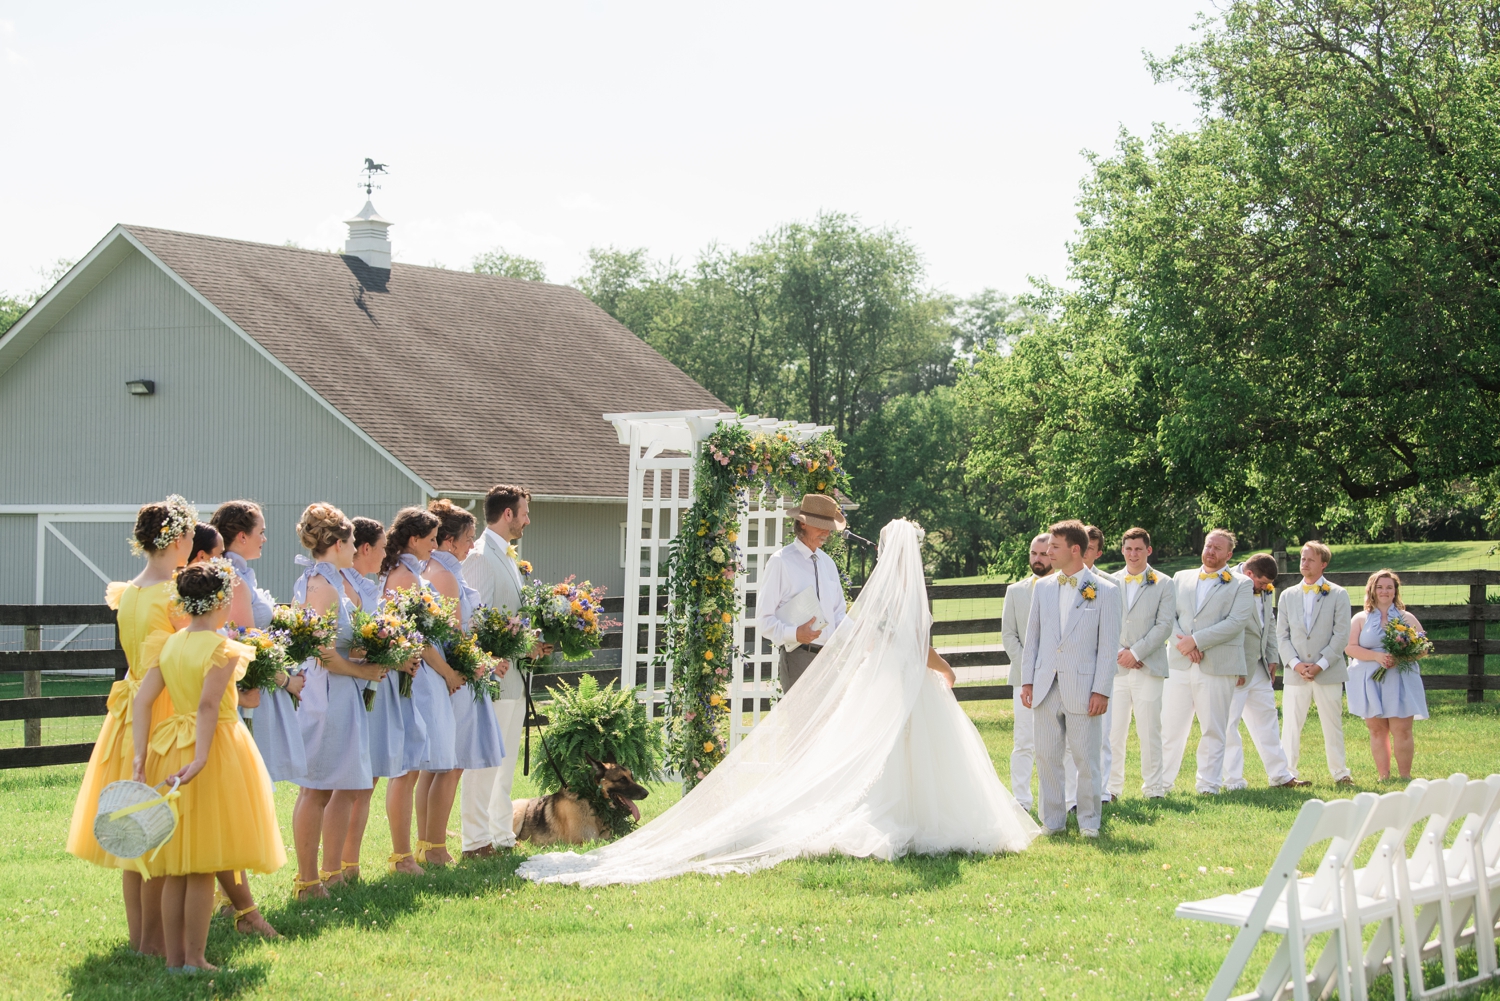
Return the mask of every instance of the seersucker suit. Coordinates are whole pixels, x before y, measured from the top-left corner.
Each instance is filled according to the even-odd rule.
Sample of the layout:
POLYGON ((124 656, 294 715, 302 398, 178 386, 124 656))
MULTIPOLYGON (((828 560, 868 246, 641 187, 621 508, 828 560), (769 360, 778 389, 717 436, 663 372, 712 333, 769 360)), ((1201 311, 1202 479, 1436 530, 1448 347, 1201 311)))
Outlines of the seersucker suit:
POLYGON ((1101 819, 1102 778, 1100 771, 1101 718, 1087 715, 1091 694, 1108 697, 1113 687, 1121 619, 1120 591, 1111 577, 1086 569, 1078 571, 1076 586, 1060 584, 1060 573, 1041 580, 1033 588, 1022 665, 1022 684, 1032 686, 1042 822, 1054 834, 1066 829, 1064 755, 1072 758, 1078 769, 1077 792, 1078 823, 1081 831, 1097 833, 1101 819), (1068 618, 1064 625, 1060 605, 1068 602, 1068 618), (1093 598, 1085 593, 1092 586, 1093 598))
POLYGON ((1328 587, 1328 595, 1313 590, 1306 599, 1299 583, 1286 589, 1279 599, 1277 621, 1277 639, 1284 671, 1282 743, 1291 772, 1299 777, 1300 739, 1309 708, 1316 701, 1325 745, 1325 755, 1332 780, 1349 778, 1342 725, 1343 687, 1348 675, 1345 649, 1350 639, 1351 606, 1347 590, 1320 577, 1319 584, 1328 587), (1311 683, 1293 669, 1299 661, 1326 665, 1311 683), (1313 609, 1310 627, 1304 610, 1310 600, 1313 609))
POLYGON ((1243 638, 1247 671, 1245 683, 1236 687, 1232 700, 1227 730, 1223 774, 1223 789, 1236 790, 1249 788, 1244 776, 1244 752, 1239 723, 1243 720, 1265 768, 1270 786, 1281 786, 1292 778, 1280 739, 1278 717, 1270 665, 1279 663, 1275 638, 1276 620, 1272 592, 1252 595, 1252 609, 1243 638))
POLYGON ((1149 798, 1167 794, 1162 778, 1162 745, 1161 714, 1163 681, 1168 675, 1167 645, 1175 622, 1175 591, 1170 578, 1146 565, 1140 583, 1128 583, 1125 567, 1113 574, 1121 590, 1123 610, 1119 649, 1128 649, 1143 666, 1136 668, 1117 667, 1110 713, 1112 724, 1108 737, 1112 746, 1112 768, 1106 779, 1108 793, 1116 798, 1123 793, 1126 751, 1130 721, 1134 714, 1141 752, 1142 794, 1149 798))

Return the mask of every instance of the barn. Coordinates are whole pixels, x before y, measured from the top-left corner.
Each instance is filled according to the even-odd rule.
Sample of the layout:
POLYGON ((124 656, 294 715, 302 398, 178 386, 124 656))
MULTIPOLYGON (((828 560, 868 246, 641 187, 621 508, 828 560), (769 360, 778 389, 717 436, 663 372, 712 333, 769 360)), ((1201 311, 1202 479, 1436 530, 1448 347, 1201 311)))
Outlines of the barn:
MULTIPOLYGON (((241 497, 257 500, 266 511, 269 543, 256 568, 260 583, 284 601, 297 574, 295 521, 307 503, 322 500, 387 523, 399 507, 446 496, 482 514, 482 495, 496 482, 522 483, 533 493, 532 521, 521 548, 542 579, 588 578, 619 595, 624 579, 628 455, 603 413, 723 409, 713 396, 572 287, 392 262, 388 222, 368 203, 350 224, 344 253, 322 252, 129 225, 116 226, 0 339, 0 604, 98 602, 106 582, 139 572, 125 540, 137 506, 175 491, 196 502, 205 521, 217 503, 241 497)), ((68 630, 45 637, 48 648, 97 639, 68 630)), ((3 635, 0 644, 15 650, 20 636, 3 635)))

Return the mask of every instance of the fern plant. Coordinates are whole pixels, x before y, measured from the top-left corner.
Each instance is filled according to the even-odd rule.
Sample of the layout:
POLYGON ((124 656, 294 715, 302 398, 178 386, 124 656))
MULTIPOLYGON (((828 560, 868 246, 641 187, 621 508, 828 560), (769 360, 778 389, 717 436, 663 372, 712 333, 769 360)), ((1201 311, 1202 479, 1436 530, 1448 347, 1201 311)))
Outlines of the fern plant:
POLYGON ((544 732, 547 748, 534 772, 536 784, 546 794, 562 788, 558 768, 569 789, 590 802, 595 811, 617 837, 629 832, 634 827, 634 818, 601 793, 588 757, 601 762, 614 762, 630 770, 638 782, 660 779, 664 752, 661 724, 648 717, 646 706, 636 698, 634 689, 620 692, 613 682, 601 689, 592 675, 585 674, 575 688, 564 683, 547 689, 553 698, 545 713, 549 720, 544 732))

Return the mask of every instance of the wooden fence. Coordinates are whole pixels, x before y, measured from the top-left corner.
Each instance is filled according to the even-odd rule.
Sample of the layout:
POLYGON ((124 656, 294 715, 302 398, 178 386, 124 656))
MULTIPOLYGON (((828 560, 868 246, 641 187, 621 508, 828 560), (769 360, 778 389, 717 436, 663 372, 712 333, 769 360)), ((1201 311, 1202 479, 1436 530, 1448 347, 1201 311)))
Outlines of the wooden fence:
MULTIPOLYGON (((23 697, 0 700, 0 721, 25 720, 25 747, 0 748, 0 769, 87 761, 92 743, 41 744, 41 719, 103 715, 106 711, 105 695, 41 697, 40 672, 109 669, 118 680, 126 674, 126 662, 117 640, 114 650, 42 651, 40 630, 45 626, 114 624, 114 612, 103 605, 0 605, 0 626, 25 626, 25 651, 0 652, 0 672, 23 674, 23 697)), ((1466 690, 1470 702, 1483 701, 1485 690, 1500 690, 1500 675, 1486 674, 1486 655, 1500 655, 1500 641, 1485 638, 1486 623, 1500 620, 1500 604, 1487 602, 1487 586, 1500 585, 1500 571, 1403 571, 1403 586, 1467 586, 1469 599, 1463 604, 1410 606, 1427 628, 1467 622, 1468 638, 1435 641, 1436 653, 1467 656, 1466 675, 1424 675, 1424 685, 1431 690, 1466 690)), ((622 637, 617 627, 606 635, 599 656, 575 670, 535 676, 534 689, 563 682, 574 684, 587 672, 604 684, 618 679, 622 637)), ((942 649, 942 637, 1001 632, 1000 617, 934 621, 933 642, 942 649)), ((1007 584, 929 585, 928 600, 989 599, 1004 597, 1007 584)), ((945 655, 954 667, 1004 666, 1010 662, 999 645, 945 655)), ((958 701, 1004 700, 1015 697, 1010 684, 963 685, 954 690, 958 701)), ((1351 601, 1360 605, 1368 572, 1328 573, 1328 579, 1349 589, 1351 601)), ((1282 574, 1277 582, 1279 592, 1299 582, 1298 574, 1282 574)), ((606 599, 605 613, 619 615, 622 598, 606 599)))

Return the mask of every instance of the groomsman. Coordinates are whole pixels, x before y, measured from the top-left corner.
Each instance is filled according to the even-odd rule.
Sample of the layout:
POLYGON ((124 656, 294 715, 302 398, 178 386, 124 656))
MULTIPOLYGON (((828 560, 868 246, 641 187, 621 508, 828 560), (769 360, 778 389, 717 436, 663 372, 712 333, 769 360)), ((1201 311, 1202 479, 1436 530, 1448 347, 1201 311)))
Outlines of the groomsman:
POLYGON ((1107 791, 1112 801, 1123 793, 1127 742, 1133 712, 1141 751, 1142 791, 1147 798, 1162 798, 1168 790, 1163 781, 1161 717, 1163 683, 1169 672, 1166 644, 1175 624, 1176 611, 1175 590, 1168 578, 1154 570, 1147 561, 1152 551, 1149 533, 1143 528, 1133 527, 1123 534, 1121 550, 1127 565, 1114 576, 1122 590, 1123 610, 1112 699, 1106 718, 1113 719, 1108 738, 1112 749, 1112 767, 1107 778, 1107 791))
MULTIPOLYGON (((501 698, 488 703, 497 717, 507 755, 498 767, 467 770, 463 774, 460 805, 464 858, 484 857, 515 846, 515 835, 512 829, 513 806, 510 799, 525 713, 525 685, 516 666, 503 662, 500 671, 501 698)), ((463 565, 464 580, 478 591, 481 604, 500 609, 519 609, 524 583, 515 544, 520 541, 529 522, 529 492, 520 486, 496 485, 485 496, 485 517, 487 526, 463 565)), ((541 657, 552 651, 550 645, 542 644, 532 652, 541 657)))
POLYGON ((1253 587, 1248 577, 1231 572, 1226 566, 1236 544, 1235 536, 1226 529, 1213 529, 1204 540, 1201 568, 1177 572, 1174 578, 1176 625, 1169 646, 1170 674, 1163 691, 1163 782, 1169 790, 1174 784, 1182 762, 1193 716, 1197 716, 1201 733, 1197 750, 1196 789, 1200 794, 1217 794, 1222 788, 1224 754, 1229 716, 1237 681, 1246 674, 1243 634, 1252 610, 1253 587))
POLYGON ((1277 572, 1276 562, 1270 555, 1262 553, 1251 557, 1235 570, 1250 578, 1253 586, 1252 612, 1243 635, 1247 673, 1235 689, 1227 728, 1223 786, 1227 790, 1245 789, 1243 744, 1238 723, 1243 720, 1265 768, 1269 785, 1276 787, 1297 787, 1311 784, 1295 778, 1288 766, 1278 732, 1278 719, 1273 684, 1279 665, 1276 635, 1276 618, 1273 606, 1274 582, 1277 572))
MULTIPOLYGON (((1115 797, 1107 790, 1108 780, 1112 767, 1112 719, 1113 701, 1112 698, 1101 721, 1101 765, 1100 769, 1102 802, 1107 803, 1112 802, 1115 797)), ((1083 555, 1084 566, 1092 572, 1097 561, 1103 554, 1105 543, 1103 531, 1093 524, 1085 524, 1085 531, 1089 541, 1083 555)), ((1070 786, 1076 781, 1076 776, 1069 774, 1070 786)))
POLYGON ((1019 696, 1025 636, 1034 585, 1053 570, 1049 550, 1051 534, 1043 533, 1035 536, 1030 543, 1028 558, 1031 576, 1007 587, 1002 610, 1002 642, 1009 661, 1009 683, 1015 691, 1014 708, 1015 717, 1010 771, 1013 794, 1020 805, 1029 812, 1033 808, 1032 781, 1035 754, 1034 711, 1020 703, 1019 696))
POLYGON ((1316 703, 1324 739, 1326 760, 1331 777, 1339 784, 1353 785, 1346 759, 1342 723, 1344 683, 1348 676, 1344 650, 1350 639, 1351 606, 1346 589, 1328 582, 1323 575, 1332 553, 1324 543, 1314 540, 1303 544, 1300 558, 1301 584, 1282 596, 1277 625, 1277 636, 1282 663, 1289 665, 1284 681, 1282 742, 1292 774, 1299 776, 1300 739, 1310 704, 1316 703))
POLYGON ((1051 525, 1050 552, 1055 573, 1034 584, 1023 655, 1021 703, 1035 712, 1036 751, 1041 793, 1041 820, 1050 835, 1064 833, 1067 815, 1064 796, 1064 755, 1072 758, 1078 770, 1077 811, 1080 832, 1086 837, 1097 838, 1101 820, 1100 723, 1112 691, 1120 625, 1120 592, 1113 579, 1086 569, 1082 555, 1089 541, 1083 525, 1074 519, 1051 525))

